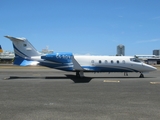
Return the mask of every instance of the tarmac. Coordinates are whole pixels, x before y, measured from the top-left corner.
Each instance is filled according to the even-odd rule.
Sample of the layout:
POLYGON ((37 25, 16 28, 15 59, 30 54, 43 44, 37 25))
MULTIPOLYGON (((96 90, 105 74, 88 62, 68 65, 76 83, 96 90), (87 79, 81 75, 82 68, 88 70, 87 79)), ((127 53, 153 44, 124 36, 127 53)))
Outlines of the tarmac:
POLYGON ((0 68, 0 120, 156 120, 160 119, 160 70, 146 74, 144 74, 145 78, 139 78, 139 73, 128 73, 128 76, 124 76, 124 73, 85 73, 85 78, 76 78, 74 73, 70 72, 66 72, 42 67, 15 67, 11 65, 9 66, 2 65, 0 68))

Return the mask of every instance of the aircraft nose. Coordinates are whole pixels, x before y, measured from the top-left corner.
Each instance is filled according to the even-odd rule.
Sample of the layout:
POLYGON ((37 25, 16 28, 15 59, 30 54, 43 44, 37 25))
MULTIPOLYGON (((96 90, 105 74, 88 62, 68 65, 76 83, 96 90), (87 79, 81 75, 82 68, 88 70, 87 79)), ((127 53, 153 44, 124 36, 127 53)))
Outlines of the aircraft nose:
POLYGON ((158 68, 151 66, 151 67, 152 71, 158 70, 156 69, 158 68))
POLYGON ((157 69, 157 68, 150 65, 145 64, 146 68, 147 66, 147 71, 156 71, 157 69))

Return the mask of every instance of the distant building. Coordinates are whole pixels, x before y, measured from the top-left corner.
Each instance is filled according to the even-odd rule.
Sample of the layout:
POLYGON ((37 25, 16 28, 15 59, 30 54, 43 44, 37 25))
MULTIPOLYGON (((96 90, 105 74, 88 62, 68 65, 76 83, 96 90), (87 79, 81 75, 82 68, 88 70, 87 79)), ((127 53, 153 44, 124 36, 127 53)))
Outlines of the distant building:
POLYGON ((0 53, 0 63, 12 63, 15 56, 13 52, 3 51, 0 53))
POLYGON ((45 54, 49 54, 53 53, 53 50, 49 50, 48 46, 45 46, 47 47, 41 50, 43 51, 40 51, 40 53, 45 54))
POLYGON ((3 51, 3 50, 0 44, 0 53, 4 52, 3 51))
POLYGON ((153 50, 153 55, 158 56, 160 56, 160 50, 153 50))
POLYGON ((125 56, 125 46, 123 45, 118 45, 117 48, 117 56, 125 56))

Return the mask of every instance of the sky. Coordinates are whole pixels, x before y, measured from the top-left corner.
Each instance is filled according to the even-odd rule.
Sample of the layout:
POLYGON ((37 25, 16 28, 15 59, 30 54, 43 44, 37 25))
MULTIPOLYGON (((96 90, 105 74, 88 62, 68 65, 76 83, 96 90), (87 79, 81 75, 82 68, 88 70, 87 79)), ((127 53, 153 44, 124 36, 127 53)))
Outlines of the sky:
POLYGON ((3 36, 8 35, 15 37, 24 37, 28 39, 38 51, 40 51, 48 46, 50 50, 57 52, 71 52, 75 54, 107 55, 116 55, 117 51, 116 49, 119 44, 125 45, 125 55, 151 55, 154 49, 160 49, 160 0, 0 0, 0 44, 4 50, 13 51, 12 42, 3 36))

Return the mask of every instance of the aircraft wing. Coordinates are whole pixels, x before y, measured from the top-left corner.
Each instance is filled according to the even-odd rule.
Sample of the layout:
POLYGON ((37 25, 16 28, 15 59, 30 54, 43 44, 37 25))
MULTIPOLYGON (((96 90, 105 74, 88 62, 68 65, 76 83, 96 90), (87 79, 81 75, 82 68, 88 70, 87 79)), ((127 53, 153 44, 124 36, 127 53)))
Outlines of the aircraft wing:
POLYGON ((84 70, 80 65, 75 59, 73 55, 71 58, 73 63, 73 66, 74 70, 79 71, 84 71, 84 70))

